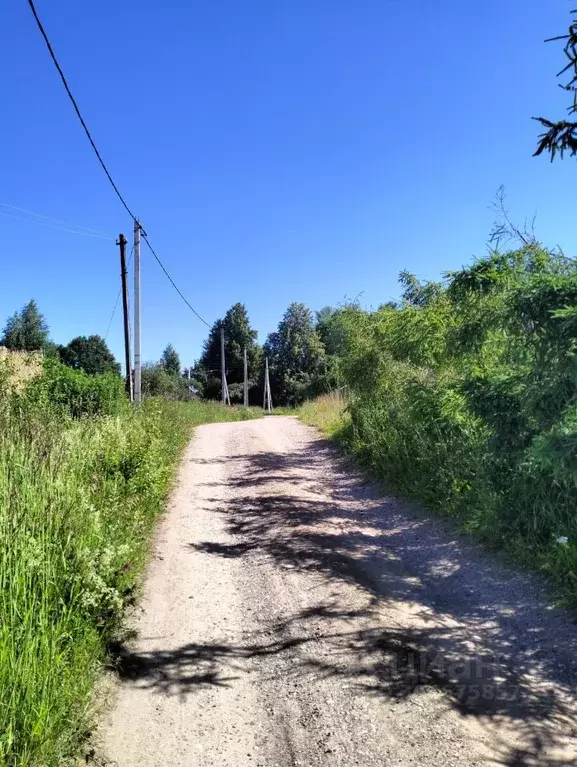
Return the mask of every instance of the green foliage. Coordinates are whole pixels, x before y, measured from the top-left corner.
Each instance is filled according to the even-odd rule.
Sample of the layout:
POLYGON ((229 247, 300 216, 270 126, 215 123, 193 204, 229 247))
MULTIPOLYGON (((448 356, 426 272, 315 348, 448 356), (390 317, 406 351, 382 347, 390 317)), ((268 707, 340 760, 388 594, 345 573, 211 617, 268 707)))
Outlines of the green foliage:
POLYGON ((43 315, 39 312, 36 302, 32 299, 21 310, 16 312, 7 321, 0 344, 11 350, 34 351, 43 349, 49 343, 49 330, 43 315))
POLYGON ((300 419, 306 424, 316 426, 326 435, 333 438, 340 439, 345 436, 350 425, 350 419, 345 398, 337 393, 323 395, 313 400, 307 400, 299 407, 297 412, 300 419))
POLYGON ((342 361, 348 354, 349 333, 348 329, 349 325, 348 316, 361 312, 356 303, 348 303, 341 308, 325 307, 317 312, 315 329, 323 345, 326 355, 326 365, 325 382, 321 388, 327 391, 333 391, 341 389, 345 382, 342 372, 342 361))
POLYGON ((397 308, 386 306, 373 313, 350 311, 341 314, 346 340, 345 351, 339 362, 340 375, 347 386, 349 427, 339 434, 374 473, 444 513, 453 514, 466 527, 522 559, 555 574, 577 601, 577 452, 577 264, 530 241, 520 249, 505 253, 493 252, 466 268, 446 275, 445 282, 422 285, 410 275, 402 274, 403 300, 397 308))
MULTIPOLYGON (((105 649, 118 627, 126 604, 130 603, 146 558, 152 530, 162 509, 182 450, 195 423, 253 417, 251 411, 198 402, 186 403, 149 399, 137 410, 127 407, 113 415, 73 420, 30 396, 10 398, 6 392, 0 400, 0 533, 3 543, 0 576, 0 764, 53 767, 77 763, 75 756, 90 727, 93 683, 105 658, 105 649)), ((62 366, 68 376, 85 376, 62 366)))
POLYGON ((316 320, 315 329, 320 339, 324 346, 326 354, 330 356, 342 355, 345 353, 346 339, 346 331, 342 323, 339 322, 340 314, 339 310, 329 306, 325 306, 320 311, 316 312, 316 320))
MULTIPOLYGON (((572 155, 577 154, 577 122, 567 120, 553 121, 540 117, 535 119, 547 130, 539 136, 539 142, 535 155, 539 155, 545 151, 550 153, 552 161, 557 153, 562 157, 566 150, 572 155)), ((560 70, 559 75, 570 73, 570 79, 560 87, 571 94, 571 103, 568 111, 570 115, 577 113, 577 8, 570 11, 573 16, 566 34, 551 39, 564 41, 565 66, 560 70)))
POLYGON ((188 370, 185 377, 180 375, 180 359, 173 346, 169 343, 163 352, 159 363, 150 362, 143 364, 141 372, 141 382, 143 397, 161 397, 172 400, 192 400, 193 396, 188 379, 188 370))
POLYGON ((61 361, 66 365, 76 370, 81 370, 90 375, 96 375, 108 373, 114 373, 120 376, 120 367, 103 338, 97 335, 87 337, 79 336, 73 339, 65 346, 59 346, 58 351, 61 361))
POLYGON ((318 395, 327 389, 327 360, 324 346, 314 326, 311 312, 303 303, 293 303, 288 308, 279 324, 277 331, 269 335, 264 347, 264 352, 269 358, 269 365, 273 404, 293 406, 302 402, 307 398, 318 395))
POLYGON ((180 359, 178 354, 172 345, 173 344, 168 344, 161 355, 160 364, 164 371, 168 374, 174 376, 180 375, 180 359))
POLYGON ((108 373, 101 375, 90 375, 80 370, 74 370, 51 358, 46 358, 43 375, 34 379, 27 388, 26 395, 30 402, 34 402, 46 408, 55 409, 62 414, 74 418, 80 418, 89 416, 117 414, 127 406, 122 379, 116 373, 108 373))
POLYGON ((189 389, 189 383, 187 379, 176 374, 168 372, 161 363, 146 363, 142 366, 141 375, 141 380, 142 392, 144 397, 162 397, 172 400, 188 400, 192 399, 192 395, 189 389))
POLYGON ((415 275, 405 270, 400 273, 399 278, 399 282, 403 288, 402 295, 402 305, 420 307, 425 306, 433 302, 438 298, 442 291, 442 284, 435 282, 429 282, 421 283, 415 275))
POLYGON ((221 328, 224 327, 225 337, 225 353, 227 381, 232 402, 243 402, 244 361, 244 348, 247 349, 249 384, 249 402, 256 404, 261 400, 259 381, 262 365, 262 351, 257 343, 257 332, 251 328, 246 308, 243 303, 237 303, 228 310, 223 320, 217 320, 213 325, 205 342, 200 360, 192 372, 194 380, 205 399, 215 400, 221 397, 221 328))

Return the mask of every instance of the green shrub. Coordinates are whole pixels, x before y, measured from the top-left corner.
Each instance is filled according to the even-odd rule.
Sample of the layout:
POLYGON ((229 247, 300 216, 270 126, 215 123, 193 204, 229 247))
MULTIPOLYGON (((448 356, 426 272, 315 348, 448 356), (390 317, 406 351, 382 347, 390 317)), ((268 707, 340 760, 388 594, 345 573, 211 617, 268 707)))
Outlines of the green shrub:
POLYGON ((190 400, 194 398, 189 389, 189 381, 177 373, 168 371, 160 364, 146 363, 142 369, 142 392, 144 397, 162 397, 173 400, 190 400))
POLYGON ((75 370, 66 366, 54 359, 45 360, 43 375, 33 380, 27 389, 27 398, 32 403, 52 408, 75 419, 88 416, 117 414, 127 406, 123 379, 114 373, 98 375, 90 375, 80 370, 75 370))
POLYGON ((350 419, 346 406, 346 402, 342 394, 338 393, 322 395, 315 400, 307 400, 298 410, 298 414, 302 421, 308 424, 317 426, 328 436, 343 439, 348 439, 347 429, 350 419))
MULTIPOLYGON (((461 271, 447 275, 446 283, 421 286, 410 274, 401 276, 405 290, 400 306, 386 306, 374 313, 343 312, 340 320, 346 324, 347 345, 338 368, 347 386, 349 426, 347 444, 373 473, 438 510, 457 517, 464 526, 523 560, 553 573, 572 600, 577 603, 577 321, 577 264, 534 243, 510 253, 493 253, 461 271)), ((312 407, 313 422, 322 418, 312 407)))

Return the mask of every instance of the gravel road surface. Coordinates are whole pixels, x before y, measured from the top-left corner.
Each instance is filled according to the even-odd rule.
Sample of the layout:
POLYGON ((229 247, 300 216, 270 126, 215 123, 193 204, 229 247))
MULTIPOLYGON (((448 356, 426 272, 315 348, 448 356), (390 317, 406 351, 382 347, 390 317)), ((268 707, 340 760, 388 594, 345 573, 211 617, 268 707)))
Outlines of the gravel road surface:
POLYGON ((99 731, 99 760, 120 767, 385 767, 461 767, 481 765, 577 765, 577 628, 566 613, 553 607, 540 580, 507 567, 456 532, 453 526, 359 478, 314 430, 287 416, 260 420, 201 426, 188 448, 168 511, 160 526, 140 608, 134 619, 135 638, 119 649, 113 704, 99 731))

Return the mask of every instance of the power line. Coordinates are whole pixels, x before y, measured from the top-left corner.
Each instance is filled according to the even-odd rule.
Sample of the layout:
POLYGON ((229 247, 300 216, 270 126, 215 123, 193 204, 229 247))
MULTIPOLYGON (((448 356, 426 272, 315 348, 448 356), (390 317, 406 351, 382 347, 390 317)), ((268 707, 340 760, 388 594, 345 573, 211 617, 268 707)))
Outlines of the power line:
POLYGON ((0 215, 2 215, 24 223, 29 223, 50 228, 57 231, 61 231, 79 235, 114 241, 113 238, 108 237, 99 233, 83 232, 61 226, 57 226, 41 221, 37 221, 33 219, 29 219, 9 213, 5 211, 0 211, 0 215))
MULTIPOLYGON (((140 224, 121 193, 105 163, 83 118, 77 103, 72 93, 62 69, 59 64, 49 39, 36 10, 33 0, 28 0, 28 4, 51 57, 78 118, 106 176, 120 201, 134 222, 140 224)), ((206 326, 211 327, 196 311, 185 297, 152 247, 145 232, 141 229, 143 238, 158 263, 174 288, 188 307, 206 326)))
MULTIPOLYGON (((105 342, 107 340, 108 336, 118 305, 121 296, 122 290, 122 286, 118 291, 114 305, 107 328, 104 338, 105 342)), ((127 269, 130 265, 134 250, 134 246, 132 246, 129 256, 127 267, 127 269)))
POLYGON ((121 202, 133 220, 136 218, 130 209, 114 181, 96 145, 84 120, 64 74, 57 60, 51 44, 37 13, 33 0, 28 0, 29 6, 32 12, 40 32, 45 42, 53 62, 59 74, 65 89, 90 143, 108 179, 121 202))
POLYGON ((105 342, 107 340, 110 330, 117 308, 120 299, 122 288, 120 288, 117 295, 107 328, 104 338, 105 342))
POLYGON ((192 306, 180 290, 169 273, 150 243, 145 232, 142 232, 142 238, 150 250, 152 254, 169 280, 172 285, 185 303, 198 319, 208 327, 212 327, 192 306))
MULTIPOLYGON (((81 225, 74 224, 69 222, 58 219, 54 217, 28 210, 24 208, 0 201, 0 206, 24 213, 61 224, 68 227, 74 227, 74 229, 81 229, 92 234, 111 240, 113 239, 104 233, 98 230, 81 225)), ((78 232, 83 234, 85 232, 78 232)))

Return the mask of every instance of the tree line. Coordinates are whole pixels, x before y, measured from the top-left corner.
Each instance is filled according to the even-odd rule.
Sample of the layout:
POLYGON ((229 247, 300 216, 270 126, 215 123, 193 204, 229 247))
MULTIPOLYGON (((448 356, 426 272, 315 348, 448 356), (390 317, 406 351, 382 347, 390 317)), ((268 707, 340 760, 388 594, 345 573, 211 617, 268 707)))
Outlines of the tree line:
POLYGON ((338 366, 339 342, 343 339, 339 319, 342 310, 326 307, 315 313, 302 303, 293 302, 288 307, 274 332, 270 333, 261 347, 257 340, 257 331, 251 326, 245 305, 237 302, 226 312, 225 316, 214 323, 204 344, 201 356, 190 371, 193 385, 203 398, 216 400, 221 394, 221 330, 224 328, 226 372, 231 402, 243 402, 244 352, 246 348, 248 365, 249 403, 255 405, 262 404, 264 381, 264 358, 268 356, 271 390, 274 406, 295 406, 307 399, 323 393, 338 385, 338 366))
MULTIPOLYGON (((307 399, 339 386, 339 359, 344 341, 344 328, 341 316, 344 310, 326 307, 315 313, 302 303, 293 302, 286 310, 275 331, 269 334, 262 346, 258 342, 258 333, 251 325, 246 307, 243 303, 235 303, 211 328, 200 357, 192 366, 183 368, 178 353, 172 344, 167 345, 158 361, 145 362, 142 369, 142 388, 145 396, 163 396, 175 399, 189 399, 195 397, 213 401, 221 397, 221 329, 224 329, 226 372, 231 402, 243 402, 244 352, 246 348, 248 366, 249 402, 254 405, 261 404, 264 384, 264 358, 268 356, 271 388, 274 405, 295 406, 307 399)), ((120 376, 121 368, 104 339, 100 335, 77 336, 64 346, 51 341, 48 323, 34 300, 30 301, 7 320, 0 343, 10 350, 43 351, 46 357, 57 359, 66 366, 93 376, 111 373, 120 376)))
POLYGON ((7 321, 0 341, 0 345, 10 350, 27 352, 42 351, 48 356, 58 358, 67 366, 94 375, 109 373, 120 375, 121 368, 103 338, 97 335, 75 337, 67 345, 58 345, 51 340, 48 325, 45 318, 39 310, 35 300, 31 299, 21 310, 15 312, 7 321))

